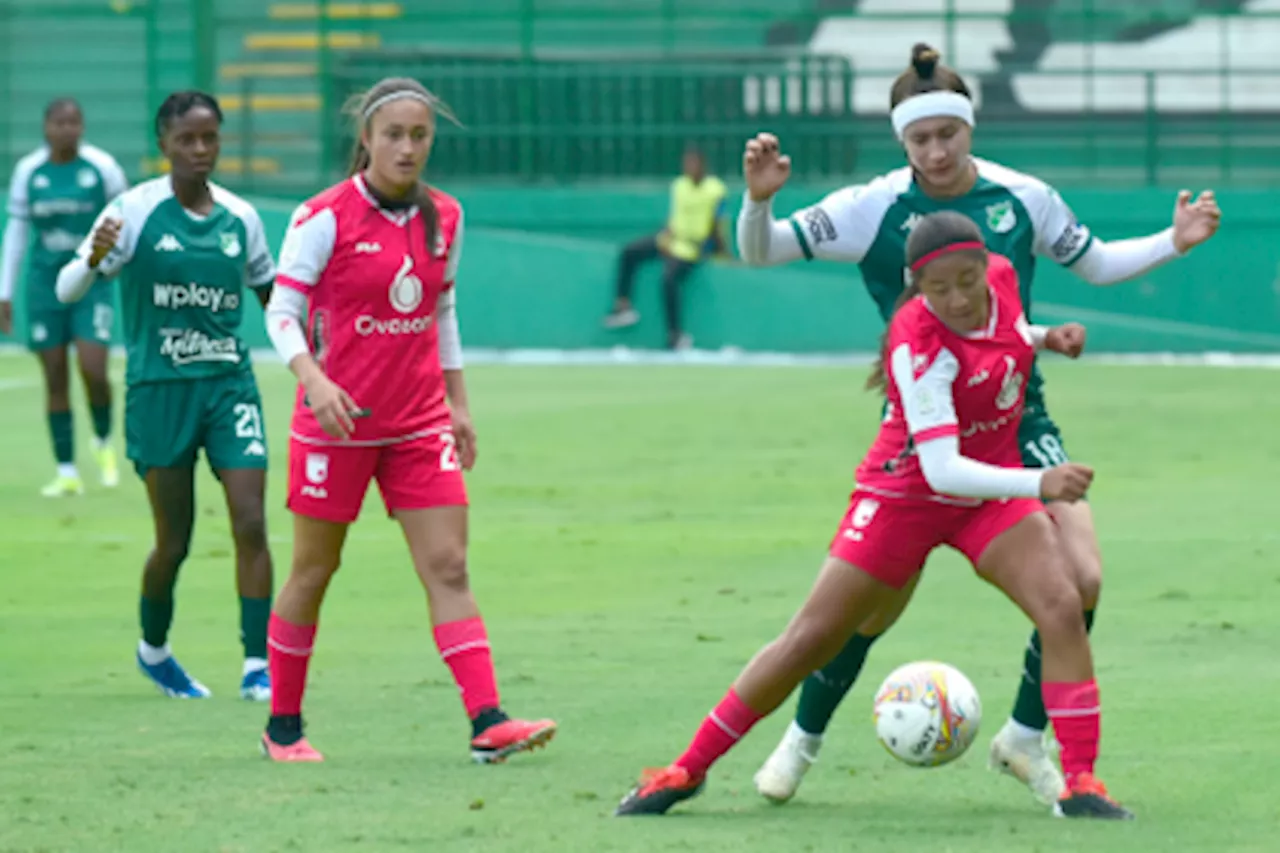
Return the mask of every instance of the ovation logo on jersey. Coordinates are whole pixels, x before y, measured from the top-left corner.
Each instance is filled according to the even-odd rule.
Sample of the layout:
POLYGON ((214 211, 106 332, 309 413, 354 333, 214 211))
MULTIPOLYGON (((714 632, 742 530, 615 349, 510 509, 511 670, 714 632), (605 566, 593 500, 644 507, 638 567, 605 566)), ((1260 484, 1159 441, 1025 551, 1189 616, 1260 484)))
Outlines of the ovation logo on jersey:
POLYGON ((153 302, 156 307, 177 310, 191 307, 208 309, 214 313, 239 309, 240 303, 240 294, 219 287, 202 285, 194 282, 180 285, 156 283, 153 287, 153 302))
POLYGON ((214 362, 239 363, 241 359, 238 340, 233 336, 213 338, 195 329, 163 329, 160 350, 160 355, 170 358, 174 366, 214 362))
POLYGON ((360 315, 355 322, 355 331, 363 337, 378 336, 393 336, 422 334, 429 329, 434 319, 432 315, 404 319, 396 318, 385 320, 366 315, 360 315))

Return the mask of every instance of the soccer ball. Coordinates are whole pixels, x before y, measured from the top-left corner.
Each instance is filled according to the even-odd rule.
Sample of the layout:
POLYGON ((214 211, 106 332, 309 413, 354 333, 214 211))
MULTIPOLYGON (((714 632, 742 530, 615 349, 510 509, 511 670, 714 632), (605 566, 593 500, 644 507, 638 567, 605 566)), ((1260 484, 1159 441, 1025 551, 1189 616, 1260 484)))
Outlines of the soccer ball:
POLYGON ((888 676, 877 691, 874 704, 874 718, 878 739, 890 753, 906 764, 917 767, 937 767, 954 761, 966 752, 976 738, 981 722, 981 705, 978 693, 969 679, 951 665, 932 661, 919 661, 902 665, 888 676))

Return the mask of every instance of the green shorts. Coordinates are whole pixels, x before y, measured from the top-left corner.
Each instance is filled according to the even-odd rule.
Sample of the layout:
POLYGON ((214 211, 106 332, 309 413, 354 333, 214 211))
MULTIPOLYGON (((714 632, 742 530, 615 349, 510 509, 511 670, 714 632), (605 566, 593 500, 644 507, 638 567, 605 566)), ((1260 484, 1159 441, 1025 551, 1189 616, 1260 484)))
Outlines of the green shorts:
POLYGON ((114 290, 112 281, 97 281, 80 301, 70 304, 60 303, 55 294, 56 271, 51 277, 47 272, 34 271, 29 275, 25 297, 29 350, 36 351, 64 347, 76 341, 110 345, 115 321, 114 290))
POLYGON ((268 454, 259 393, 253 373, 246 370, 210 378, 143 383, 129 387, 126 392, 125 413, 126 451, 140 477, 145 478, 150 468, 193 467, 202 448, 213 471, 237 469, 266 469, 268 454))
POLYGON ((1018 435, 1019 446, 1024 467, 1029 468, 1048 468, 1070 461, 1058 427, 1049 415, 1042 402, 1033 402, 1029 399, 1023 414, 1018 435))

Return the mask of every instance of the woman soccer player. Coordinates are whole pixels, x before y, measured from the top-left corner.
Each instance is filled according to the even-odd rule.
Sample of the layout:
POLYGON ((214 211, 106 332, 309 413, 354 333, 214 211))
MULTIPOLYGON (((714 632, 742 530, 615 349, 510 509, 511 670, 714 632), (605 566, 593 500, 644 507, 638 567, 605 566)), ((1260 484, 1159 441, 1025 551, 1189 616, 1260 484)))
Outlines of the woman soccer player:
MULTIPOLYGON (((790 158, 780 154, 777 139, 765 133, 748 142, 743 162, 749 194, 738 221, 739 250, 748 264, 765 265, 816 258, 858 263, 866 287, 886 322, 904 285, 903 244, 922 216, 938 210, 959 211, 978 223, 987 247, 1011 259, 1021 281, 1023 304, 1029 312, 1036 257, 1048 257, 1094 285, 1112 284, 1142 275, 1212 237, 1221 214, 1211 192, 1202 193, 1193 203, 1185 190, 1177 196, 1172 227, 1151 236, 1114 242, 1103 242, 1077 221, 1055 190, 1034 178, 970 155, 975 114, 965 82, 926 45, 915 46, 909 68, 893 83, 891 97, 893 129, 904 147, 909 165, 860 186, 842 189, 785 220, 772 220, 770 200, 790 176, 790 158)), ((860 672, 871 644, 899 617, 915 586, 914 580, 861 627, 842 651, 803 684, 795 721, 756 777, 758 792, 779 803, 792 797, 819 750, 827 724, 860 672)), ((1041 636, 1033 634, 1025 654, 1023 675, 1011 718, 991 742, 991 765, 1023 781, 1043 803, 1053 802, 1062 790, 1063 778, 1041 745, 1047 721, 1040 690, 1041 636)), ((1091 627, 1100 592, 1102 567, 1094 524, 1088 503, 1056 501, 1047 508, 1061 532, 1082 596, 1086 625, 1091 627)), ((1059 430, 1048 414, 1039 369, 1031 372, 1019 438, 1024 466, 1046 468, 1068 461, 1059 430)))
POLYGON ((281 250, 279 278, 266 318, 271 341, 300 381, 292 426, 288 505, 295 515, 292 573, 280 591, 270 625, 269 658, 274 689, 271 714, 261 742, 264 753, 274 761, 321 761, 322 757, 303 736, 302 700, 322 599, 339 564, 349 526, 356 520, 371 479, 377 481, 387 510, 401 525, 416 573, 425 588, 436 643, 459 688, 472 728, 471 753, 477 762, 500 762, 511 754, 545 745, 556 732, 555 722, 512 720, 501 709, 486 630, 469 585, 466 561, 468 513, 463 473, 476 462, 476 444, 463 375, 454 286, 462 247, 462 209, 455 199, 422 183, 440 106, 435 97, 413 79, 389 78, 375 85, 355 105, 357 140, 350 176, 298 208, 281 250))
POLYGON ((25 297, 29 348, 37 354, 44 375, 47 419, 57 467, 56 478, 41 491, 46 498, 82 494, 84 487, 75 462, 73 421, 70 404, 68 348, 74 342, 90 408, 96 440, 94 450, 102 485, 112 488, 118 484, 118 468, 110 440, 112 420, 112 398, 108 372, 108 354, 115 317, 110 282, 101 282, 79 304, 69 307, 59 302, 54 291, 58 272, 71 259, 105 205, 127 189, 127 180, 119 164, 106 152, 82 141, 85 120, 78 102, 67 98, 51 101, 44 112, 44 145, 18 162, 10 182, 8 214, 0 266, 0 334, 12 332, 12 297, 30 247, 25 297), (37 240, 30 246, 33 227, 37 240))
POLYGON ((178 572, 188 553, 195 518, 194 483, 196 458, 202 448, 225 493, 235 547, 244 659, 240 688, 242 697, 263 702, 271 695, 266 665, 266 631, 273 578, 264 515, 267 451, 259 396, 247 347, 239 335, 246 284, 265 303, 276 272, 258 213, 250 204, 209 181, 219 155, 222 112, 213 96, 191 91, 171 94, 160 107, 154 121, 160 149, 171 164, 171 174, 138 185, 115 200, 99 217, 92 234, 57 278, 57 296, 71 303, 91 292, 100 277, 121 274, 121 296, 127 352, 125 418, 127 455, 145 482, 155 525, 155 543, 143 570, 140 612, 142 635, 137 657, 142 672, 168 697, 198 698, 210 695, 208 688, 189 676, 172 655, 168 644, 178 572))
POLYGON ((1056 815, 1085 818, 1129 818, 1133 815, 1112 801, 1093 774, 1100 730, 1099 699, 1078 585, 1059 536, 1039 499, 1078 501, 1093 479, 1090 468, 1069 462, 1038 470, 1022 469, 1016 433, 1037 346, 1076 356, 1083 346, 1084 328, 1074 325, 1047 329, 1029 326, 1021 309, 1017 275, 1004 257, 987 255, 978 226, 958 212, 924 215, 908 240, 906 256, 913 279, 890 323, 874 383, 887 383, 888 412, 876 440, 858 470, 850 505, 810 596, 780 637, 757 653, 699 729, 687 751, 668 768, 649 772, 618 806, 618 814, 659 814, 701 791, 708 769, 760 720, 779 706, 803 678, 838 652, 856 628, 919 574, 930 551, 944 543, 964 553, 981 577, 999 588, 1033 620, 1043 640, 1043 698, 1058 730, 1068 787, 1054 805, 1056 815))

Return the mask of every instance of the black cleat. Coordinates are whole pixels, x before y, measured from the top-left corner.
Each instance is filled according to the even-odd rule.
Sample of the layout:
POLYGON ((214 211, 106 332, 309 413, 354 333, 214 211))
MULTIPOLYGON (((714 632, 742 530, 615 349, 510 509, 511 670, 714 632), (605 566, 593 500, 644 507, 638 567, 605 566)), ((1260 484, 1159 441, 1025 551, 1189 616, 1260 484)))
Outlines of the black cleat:
POLYGON ((1090 774, 1083 774, 1072 780, 1068 789, 1054 805, 1053 814, 1058 817, 1103 820, 1135 820, 1134 813, 1112 800, 1103 784, 1090 774))
POLYGON ((645 771, 638 785, 625 796, 615 810, 615 816, 644 815, 662 815, 678 803, 696 796, 702 792, 705 786, 705 779, 693 779, 685 768, 674 765, 666 768, 645 771))

